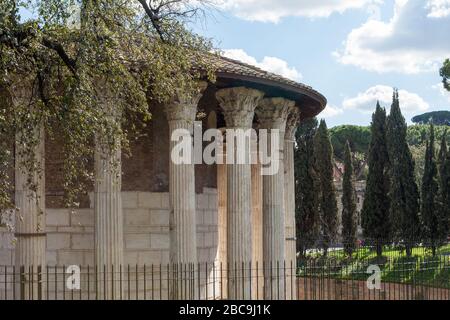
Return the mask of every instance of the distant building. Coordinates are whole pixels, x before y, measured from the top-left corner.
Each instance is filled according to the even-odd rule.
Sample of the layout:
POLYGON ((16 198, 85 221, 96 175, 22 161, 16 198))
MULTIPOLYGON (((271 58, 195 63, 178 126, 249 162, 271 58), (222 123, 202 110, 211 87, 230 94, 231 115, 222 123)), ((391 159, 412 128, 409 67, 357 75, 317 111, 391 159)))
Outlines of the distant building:
MULTIPOLYGON (((342 208, 343 210, 342 201, 343 192, 342 185, 343 175, 344 171, 344 167, 343 163, 335 161, 334 170, 334 182, 335 186, 337 203, 338 207, 338 224, 339 222, 338 231, 338 235, 340 239, 342 230, 342 208)), ((357 210, 357 237, 360 238, 362 237, 361 216, 362 207, 363 205, 366 186, 366 180, 356 180, 355 183, 356 200, 357 210)))

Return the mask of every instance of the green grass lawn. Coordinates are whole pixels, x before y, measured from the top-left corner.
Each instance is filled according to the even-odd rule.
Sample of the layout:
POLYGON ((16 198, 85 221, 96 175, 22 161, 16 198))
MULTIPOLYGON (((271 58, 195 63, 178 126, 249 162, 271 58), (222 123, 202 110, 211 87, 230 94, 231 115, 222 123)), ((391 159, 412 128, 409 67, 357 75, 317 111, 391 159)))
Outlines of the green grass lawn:
POLYGON ((346 256, 342 250, 333 250, 325 257, 319 252, 312 252, 307 255, 307 259, 299 262, 299 275, 304 276, 319 276, 342 279, 355 280, 366 280, 369 275, 367 271, 368 266, 375 264, 379 266, 382 273, 382 281, 387 282, 422 285, 445 288, 450 288, 450 244, 438 248, 437 255, 433 257, 429 249, 422 247, 417 247, 413 249, 411 257, 407 257, 405 250, 390 246, 386 246, 383 251, 383 259, 377 259, 376 252, 370 248, 363 248, 359 249, 353 254, 351 258, 346 256))

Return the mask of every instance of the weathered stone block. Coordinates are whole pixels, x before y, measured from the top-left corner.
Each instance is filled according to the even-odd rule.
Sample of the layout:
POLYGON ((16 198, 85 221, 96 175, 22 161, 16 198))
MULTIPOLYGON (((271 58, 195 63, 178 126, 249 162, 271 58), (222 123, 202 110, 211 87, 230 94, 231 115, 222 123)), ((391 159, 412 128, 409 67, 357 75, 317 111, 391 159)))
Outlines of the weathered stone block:
POLYGON ((150 247, 150 235, 145 233, 143 234, 126 234, 124 235, 125 241, 125 247, 128 249, 149 249, 150 247))
POLYGON ((77 209, 79 210, 74 210, 71 215, 71 222, 72 226, 94 226, 94 211, 91 209, 77 209))
POLYGON ((215 210, 213 209, 216 209, 217 211, 218 205, 218 198, 216 194, 211 194, 208 196, 209 202, 209 209, 215 210))
POLYGON ((165 209, 169 209, 170 207, 169 197, 169 193, 161 193, 161 208, 165 209))
POLYGON ((46 224, 50 226, 68 226, 70 225, 70 221, 69 210, 67 209, 48 209, 47 207, 46 212, 46 224))
POLYGON ((140 251, 138 254, 138 264, 141 265, 147 264, 145 265, 155 264, 159 265, 161 262, 161 251, 140 251))
POLYGON ((122 192, 122 206, 124 209, 127 208, 137 208, 138 206, 138 192, 122 192))
POLYGON ((138 252, 136 251, 132 251, 126 250, 124 253, 124 262, 125 266, 129 264, 129 265, 133 265, 138 264, 138 252))
POLYGON ((124 212, 125 224, 128 225, 136 225, 140 226, 145 225, 149 225, 150 223, 150 211, 147 209, 126 209, 124 212))
POLYGON ((150 222, 152 226, 168 226, 169 224, 169 211, 167 210, 150 210, 150 222))
POLYGON ((153 234, 149 235, 151 236, 151 248, 154 249, 169 249, 170 247, 170 240, 169 234, 153 234))
POLYGON ((65 265, 65 266, 72 265, 83 265, 84 261, 83 251, 67 250, 61 250, 57 252, 58 265, 62 266, 65 265))
POLYGON ((92 234, 73 234, 72 237, 72 241, 71 245, 72 249, 93 249, 94 247, 94 235, 92 234))
POLYGON ((51 250, 51 251, 47 249, 46 254, 46 258, 47 266, 53 266, 58 265, 57 255, 57 251, 51 250))
POLYGON ((209 206, 209 199, 208 195, 204 194, 197 194, 196 197, 196 205, 197 209, 207 209, 209 206))
POLYGON ((12 265, 13 261, 12 260, 12 256, 11 252, 13 252, 9 249, 0 249, 0 265, 12 265))
POLYGON ((159 193, 158 193, 139 192, 138 195, 138 207, 141 208, 159 209, 162 208, 161 194, 159 193))
POLYGON ((203 224, 206 225, 212 225, 213 223, 213 216, 218 213, 214 212, 216 211, 206 210, 205 209, 204 215, 204 219, 203 224))
POLYGON ((71 243, 70 234, 60 233, 48 233, 46 238, 47 240, 47 250, 70 249, 71 243))

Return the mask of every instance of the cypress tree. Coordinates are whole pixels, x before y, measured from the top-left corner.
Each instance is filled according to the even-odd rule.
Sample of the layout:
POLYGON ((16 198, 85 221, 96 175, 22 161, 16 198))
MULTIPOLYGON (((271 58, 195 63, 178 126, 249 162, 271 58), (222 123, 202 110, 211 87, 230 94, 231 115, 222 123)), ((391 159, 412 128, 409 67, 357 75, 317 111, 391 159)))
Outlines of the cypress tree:
POLYGON ((362 224, 364 236, 368 239, 374 240, 376 245, 377 256, 381 257, 383 244, 389 235, 390 230, 389 211, 389 196, 388 198, 389 184, 388 174, 389 160, 386 139, 386 111, 377 102, 376 110, 372 117, 371 130, 371 141, 369 146, 368 161, 368 166, 369 170, 367 179, 365 197, 361 214, 362 224))
POLYGON ((354 176, 351 151, 349 142, 347 140, 344 155, 344 172, 342 186, 343 193, 342 200, 342 234, 344 245, 344 251, 350 256, 352 255, 356 242, 356 196, 354 184, 354 176))
POLYGON ((316 118, 312 118, 307 120, 302 121, 296 133, 296 148, 294 152, 295 180, 295 189, 296 209, 295 213, 296 217, 297 251, 304 257, 306 249, 312 246, 318 237, 318 222, 316 182, 314 166, 313 141, 317 128, 318 123, 316 118))
POLYGON ((419 214, 420 205, 419 200, 419 193, 414 174, 414 162, 406 139, 407 129, 407 125, 404 118, 401 113, 399 99, 397 90, 394 90, 393 101, 387 123, 387 132, 388 152, 390 163, 390 168, 389 172, 390 176, 390 209, 391 235, 393 239, 398 240, 405 241, 407 255, 410 256, 412 248, 419 235, 419 227, 420 223, 419 214))
POLYGON ((436 161, 435 145, 434 125, 430 123, 430 129, 429 138, 426 143, 425 164, 424 172, 422 182, 422 192, 421 213, 423 225, 423 231, 424 239, 431 248, 434 257, 437 248, 445 239, 447 235, 443 226, 446 222, 444 218, 442 207, 440 202, 439 191, 438 173, 436 161))
POLYGON ((450 150, 448 150, 447 146, 446 131, 442 137, 439 156, 439 174, 441 205, 443 212, 443 222, 444 232, 449 233, 450 227, 450 150))
POLYGON ((320 124, 314 139, 314 150, 315 168, 317 175, 318 191, 318 208, 320 223, 320 230, 322 238, 322 244, 324 251, 324 255, 327 255, 328 249, 329 247, 335 239, 337 231, 337 203, 333 178, 333 151, 327 126, 325 121, 321 119, 320 124))

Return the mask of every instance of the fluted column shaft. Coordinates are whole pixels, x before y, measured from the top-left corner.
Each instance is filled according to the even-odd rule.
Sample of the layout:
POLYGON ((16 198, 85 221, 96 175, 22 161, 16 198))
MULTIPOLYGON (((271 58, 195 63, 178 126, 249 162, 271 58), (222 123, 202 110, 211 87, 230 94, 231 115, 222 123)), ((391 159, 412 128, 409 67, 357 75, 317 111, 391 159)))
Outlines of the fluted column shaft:
POLYGON ((285 204, 286 243, 285 249, 286 253, 287 274, 286 291, 287 294, 286 299, 291 299, 296 300, 297 296, 296 273, 296 232, 295 209, 295 186, 294 163, 295 134, 299 121, 300 114, 298 108, 291 107, 287 122, 284 143, 284 178, 285 188, 284 192, 285 204))
MULTIPOLYGON (((33 147, 32 154, 27 153, 26 141, 31 141, 22 137, 20 130, 16 135, 15 162, 15 203, 17 210, 15 218, 15 236, 17 240, 15 246, 15 260, 16 272, 20 273, 16 278, 16 296, 21 299, 37 299, 44 298, 45 292, 46 244, 45 189, 45 131, 42 125, 37 124, 31 133, 35 135, 32 139, 38 142, 33 147), (35 170, 31 173, 24 163, 29 163, 34 162, 35 170)), ((12 102, 19 108, 26 108, 31 99, 32 87, 24 87, 16 88, 12 102)))
POLYGON ((169 192, 170 214, 169 220, 170 228, 170 261, 174 269, 174 280, 170 292, 171 299, 184 299, 193 298, 197 293, 193 292, 194 288, 192 281, 184 281, 182 270, 197 265, 197 252, 196 215, 195 180, 195 172, 194 159, 191 157, 188 162, 177 163, 172 157, 172 151, 179 142, 172 139, 173 135, 175 131, 181 133, 180 139, 184 141, 189 141, 193 152, 193 137, 194 123, 197 111, 197 106, 203 91, 206 87, 206 83, 201 83, 199 92, 194 94, 189 94, 182 92, 177 92, 172 101, 164 107, 169 125, 170 144, 169 185, 169 192))
MULTIPOLYGON (((232 135, 240 130, 246 131, 251 129, 254 116, 254 111, 263 94, 259 91, 242 87, 219 90, 216 95, 224 114, 227 127, 227 210, 227 248, 228 280, 228 299, 251 299, 251 283, 249 269, 252 253, 252 231, 251 220, 252 216, 251 203, 251 162, 248 157, 243 163, 237 163, 237 155, 248 152, 238 147, 237 139, 232 135), (234 159, 229 158, 230 153, 234 153, 234 159)), ((251 135, 247 135, 243 140, 249 147, 251 135)))
POLYGON ((221 160, 217 165, 217 178, 218 200, 218 247, 219 255, 220 269, 222 273, 221 279, 220 290, 221 290, 220 295, 223 299, 227 299, 228 291, 226 290, 228 287, 228 283, 226 274, 227 270, 227 181, 226 158, 225 151, 226 153, 226 147, 223 143, 223 153, 218 155, 221 160))
MULTIPOLYGON (((116 141, 109 141, 110 137, 106 137, 98 134, 96 138, 96 144, 94 161, 95 169, 94 200, 95 226, 95 262, 97 270, 98 288, 98 299, 103 299, 108 300, 121 299, 123 295, 119 281, 124 262, 123 253, 123 214, 121 192, 122 173, 121 160, 121 151, 120 142, 116 141)), ((104 106, 105 116, 110 118, 112 126, 120 126, 120 117, 117 110, 113 110, 114 106, 113 100, 105 99, 104 106)))
MULTIPOLYGON (((261 165, 256 156, 255 161, 251 167, 252 200, 252 279, 252 299, 264 299, 264 276, 262 271, 263 263, 263 227, 262 204, 262 184, 261 165)), ((252 148, 256 153, 258 150, 258 142, 257 137, 252 142, 252 148)))
POLYGON ((285 276, 284 272, 285 254, 285 225, 284 202, 284 162, 283 157, 284 135, 289 106, 293 106, 293 102, 282 98, 271 98, 262 100, 256 111, 260 122, 260 129, 268 129, 267 142, 267 148, 270 154, 274 154, 277 150, 271 150, 271 139, 278 139, 279 153, 278 166, 278 170, 273 174, 263 176, 263 248, 265 261, 264 276, 265 282, 264 289, 265 299, 285 299, 285 276), (278 136, 273 134, 278 132, 278 136))

